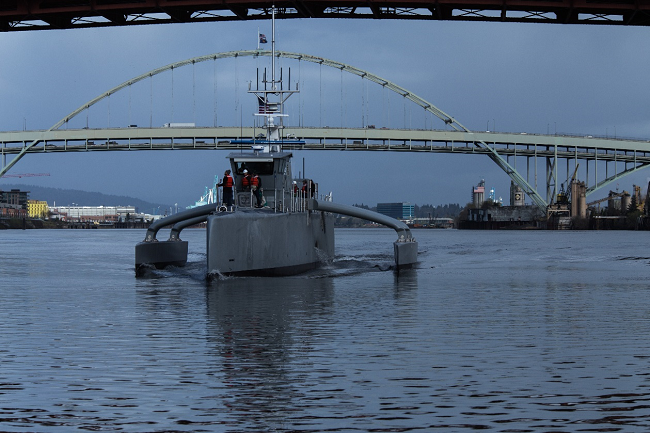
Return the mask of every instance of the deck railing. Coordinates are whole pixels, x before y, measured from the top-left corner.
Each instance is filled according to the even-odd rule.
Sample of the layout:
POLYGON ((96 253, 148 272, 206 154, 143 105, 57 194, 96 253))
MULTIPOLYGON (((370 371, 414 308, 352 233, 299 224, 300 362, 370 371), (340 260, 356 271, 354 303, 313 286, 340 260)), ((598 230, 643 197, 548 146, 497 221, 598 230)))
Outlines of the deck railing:
MULTIPOLYGON (((262 196, 266 202, 266 206, 277 212, 285 213, 308 212, 308 200, 312 198, 316 198, 327 201, 331 201, 331 194, 326 196, 319 194, 318 188, 318 184, 313 182, 309 179, 305 179, 304 190, 302 188, 298 189, 297 184, 288 190, 284 188, 280 189, 262 190, 262 196)), ((235 206, 241 208, 255 208, 257 204, 255 193, 252 189, 244 191, 235 191, 235 206)))

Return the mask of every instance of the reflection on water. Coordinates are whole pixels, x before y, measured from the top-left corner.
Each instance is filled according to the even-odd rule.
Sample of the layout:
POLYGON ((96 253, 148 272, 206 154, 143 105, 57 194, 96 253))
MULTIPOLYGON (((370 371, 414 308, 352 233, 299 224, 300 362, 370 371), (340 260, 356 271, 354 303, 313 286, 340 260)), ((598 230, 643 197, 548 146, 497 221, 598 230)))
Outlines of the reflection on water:
POLYGON ((393 274, 393 278, 396 297, 401 294, 405 294, 412 291, 417 290, 418 286, 417 269, 406 269, 399 272, 400 273, 394 272, 393 274))
POLYGON ((142 236, 131 231, 3 233, 12 251, 0 250, 0 264, 12 264, 0 281, 0 431, 122 431, 126 432, 199 431, 238 432, 463 431, 488 430, 497 432, 650 431, 650 294, 648 258, 634 233, 586 233, 580 234, 417 231, 421 261, 415 269, 395 273, 390 270, 392 230, 350 230, 337 233, 337 258, 324 268, 295 278, 222 278, 206 284, 202 233, 197 230, 189 267, 152 272, 147 278, 134 279, 131 252, 142 236))
POLYGON ((267 431, 281 428, 287 415, 298 411, 305 398, 304 380, 298 372, 311 369, 308 361, 309 355, 314 349, 314 339, 323 338, 322 331, 314 333, 313 324, 325 322, 332 311, 333 293, 333 284, 330 279, 276 278, 232 278, 213 282, 207 291, 207 338, 210 352, 214 354, 214 369, 220 372, 221 380, 231 391, 223 402, 233 419, 233 424, 267 431))

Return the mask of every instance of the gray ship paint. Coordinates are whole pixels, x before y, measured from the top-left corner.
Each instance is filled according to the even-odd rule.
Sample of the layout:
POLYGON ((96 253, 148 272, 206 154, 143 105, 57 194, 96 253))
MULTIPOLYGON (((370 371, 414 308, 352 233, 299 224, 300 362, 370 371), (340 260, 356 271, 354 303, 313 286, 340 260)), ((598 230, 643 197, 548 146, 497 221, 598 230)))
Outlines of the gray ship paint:
POLYGON ((212 215, 208 217, 206 243, 208 274, 212 276, 222 274, 288 275, 299 273, 313 268, 334 256, 334 215, 324 212, 278 213, 261 210, 243 210, 237 212, 212 215))

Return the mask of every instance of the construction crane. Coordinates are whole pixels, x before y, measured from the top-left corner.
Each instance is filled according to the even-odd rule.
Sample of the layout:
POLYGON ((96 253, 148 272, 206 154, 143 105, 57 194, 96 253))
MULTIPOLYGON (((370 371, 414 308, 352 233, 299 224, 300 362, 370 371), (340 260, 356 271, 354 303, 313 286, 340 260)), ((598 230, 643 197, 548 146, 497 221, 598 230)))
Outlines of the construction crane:
POLYGON ((1 177, 4 178, 16 178, 29 177, 46 176, 50 176, 50 173, 23 173, 21 174, 6 174, 1 177))
POLYGON ((564 204, 569 203, 571 199, 571 185, 575 182, 577 173, 579 166, 577 163, 572 177, 566 181, 567 187, 566 193, 564 187, 565 183, 561 184, 560 192, 557 195, 557 199, 556 201, 559 205, 560 203, 564 204))
POLYGON ((611 191, 610 192, 609 196, 587 203, 587 207, 591 207, 597 204, 598 204, 598 209, 600 209, 600 203, 613 199, 617 198, 621 198, 622 196, 626 194, 626 192, 616 193, 615 193, 611 191))
POLYGON ((624 193, 614 193, 607 197, 606 197, 587 203, 587 206, 592 206, 596 204, 598 204, 611 199, 623 197, 624 193))

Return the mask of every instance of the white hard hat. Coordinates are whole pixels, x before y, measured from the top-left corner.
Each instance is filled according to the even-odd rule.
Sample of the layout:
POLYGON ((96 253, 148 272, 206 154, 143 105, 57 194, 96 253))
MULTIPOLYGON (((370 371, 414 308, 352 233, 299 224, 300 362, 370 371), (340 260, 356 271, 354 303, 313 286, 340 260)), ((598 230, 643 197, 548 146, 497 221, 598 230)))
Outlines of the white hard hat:
POLYGON ((246 169, 245 168, 243 172, 244 174, 248 173, 248 170, 246 169))
POLYGON ((294 181, 291 183, 295 184, 298 182, 294 181))

